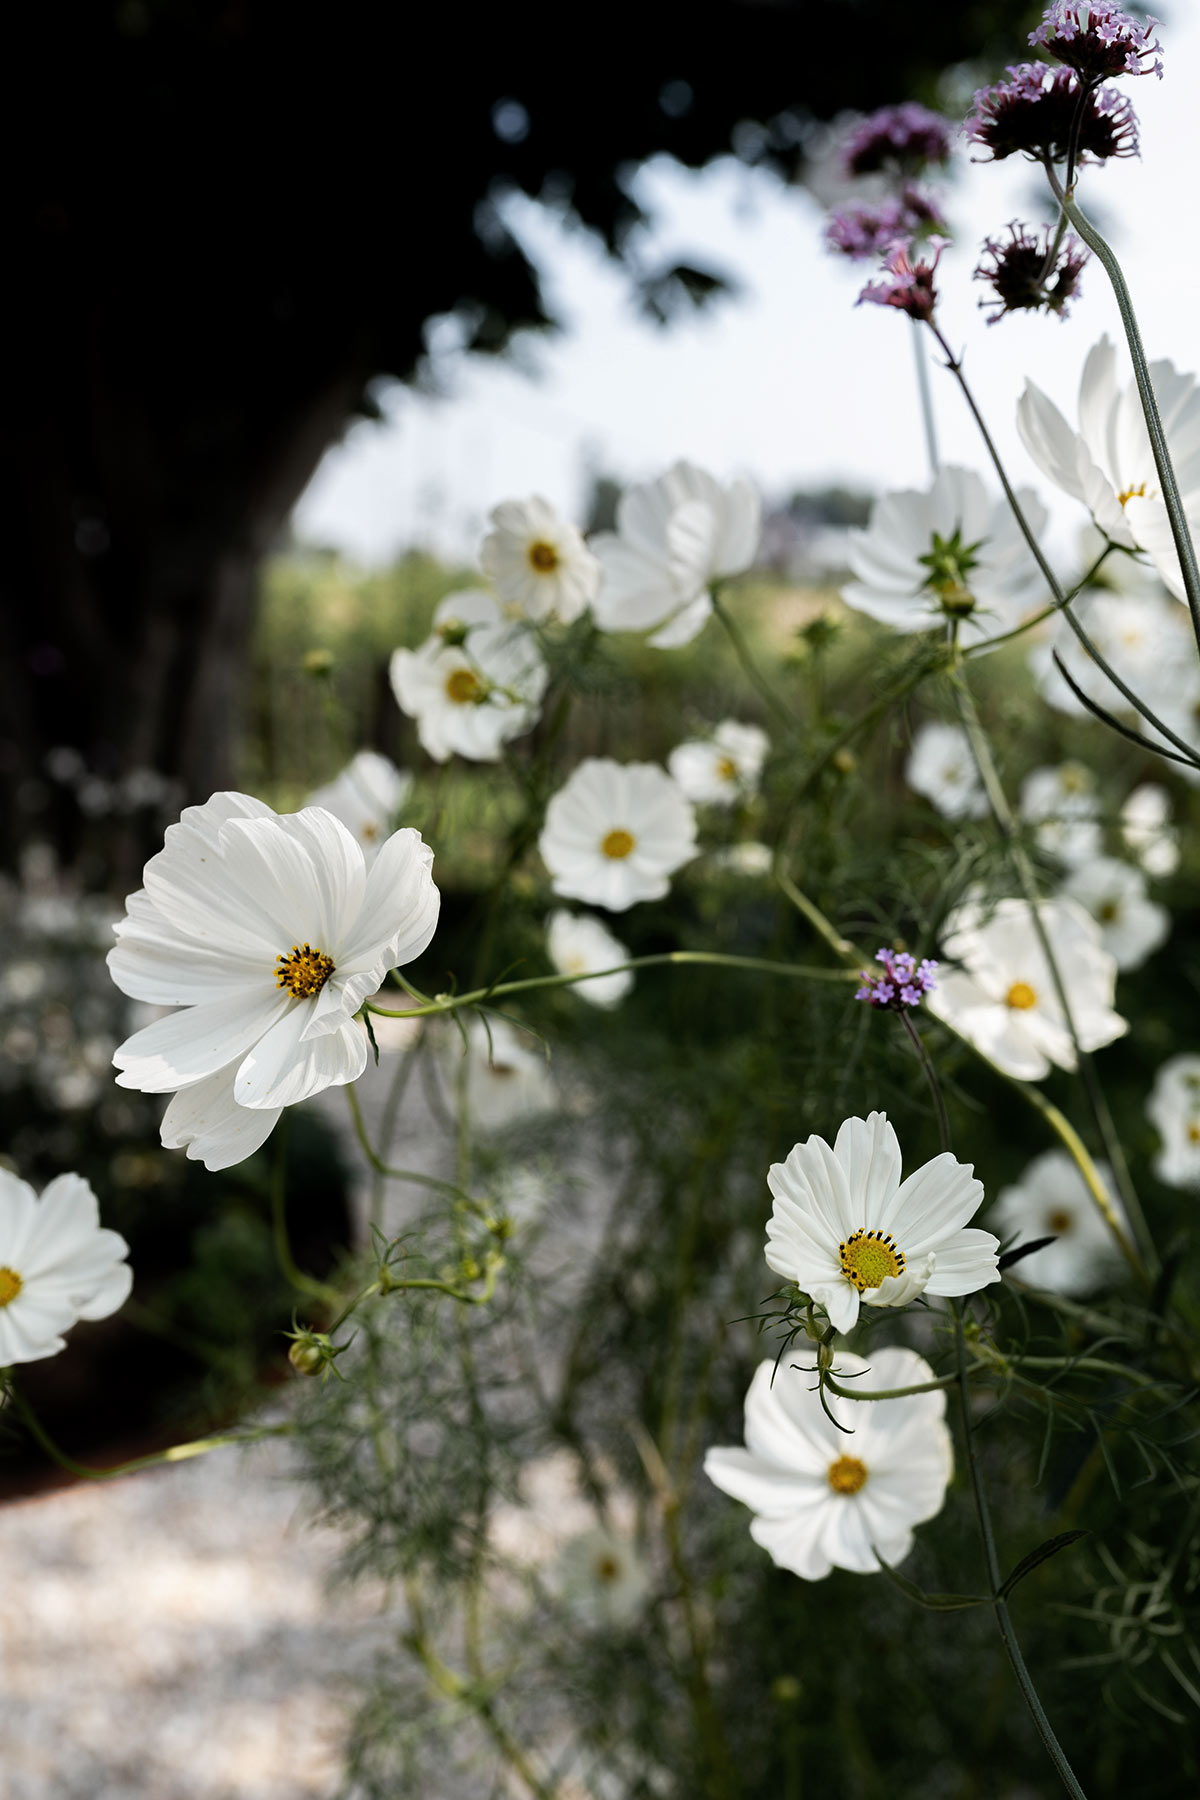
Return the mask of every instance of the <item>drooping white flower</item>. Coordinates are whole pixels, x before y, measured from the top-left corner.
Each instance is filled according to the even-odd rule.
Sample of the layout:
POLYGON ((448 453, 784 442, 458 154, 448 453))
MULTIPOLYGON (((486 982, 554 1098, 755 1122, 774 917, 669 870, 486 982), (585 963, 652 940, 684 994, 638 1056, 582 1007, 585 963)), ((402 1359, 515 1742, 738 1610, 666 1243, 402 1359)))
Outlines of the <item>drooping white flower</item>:
MULTIPOLYGON (((1183 584, 1135 381, 1119 385, 1116 349, 1106 335, 1088 352, 1079 389, 1079 430, 1072 429, 1059 410, 1035 384, 1029 381, 1018 405, 1017 426, 1026 450, 1051 481, 1088 508, 1098 529, 1118 546, 1147 551, 1165 584, 1178 599, 1184 598, 1183 584)), ((1151 363, 1150 372, 1185 511, 1193 533, 1200 527, 1200 393, 1193 375, 1178 373, 1170 360, 1151 363)))
POLYGON ((1100 926, 1102 946, 1114 957, 1119 971, 1136 970, 1166 940, 1172 923, 1167 909, 1148 899, 1144 874, 1136 867, 1111 856, 1098 856, 1072 870, 1059 890, 1082 904, 1100 926))
POLYGON ((539 848, 557 894, 621 911, 640 900, 661 898, 668 892, 670 876, 697 852, 694 810, 675 781, 659 766, 641 763, 620 764, 609 758, 584 760, 549 802, 539 848))
MULTIPOLYGON (((928 489, 893 492, 875 502, 867 528, 849 532, 849 562, 856 579, 841 590, 845 603, 902 632, 923 631, 956 619, 963 643, 982 643, 1016 627, 1031 608, 1045 600, 1045 584, 1005 501, 990 502, 981 478, 971 470, 952 466, 943 468, 928 489)), ((1018 497, 1035 533, 1045 524, 1045 510, 1030 490, 1019 490, 1018 497)))
POLYGON ((62 1334, 81 1319, 96 1320, 112 1315, 127 1299, 132 1282, 127 1243, 117 1232, 100 1227, 98 1203, 88 1181, 78 1174, 63 1174, 52 1180, 39 1196, 12 1172, 0 1167, 0 1368, 50 1357, 65 1347, 62 1334))
POLYGON ((305 802, 307 806, 321 808, 340 820, 357 840, 369 865, 392 830, 398 812, 411 791, 413 776, 399 770, 389 759, 373 751, 360 751, 332 782, 314 791, 305 802))
POLYGON ((485 1132, 496 1131, 556 1109, 560 1103, 543 1044, 534 1036, 522 1033, 502 1018, 489 1016, 486 1022, 476 1015, 467 1027, 467 1045, 463 1051, 457 1033, 450 1041, 450 1075, 455 1084, 465 1080, 465 1102, 473 1127, 485 1132))
POLYGON ((558 1580, 566 1606, 585 1625, 620 1629, 631 1625, 644 1612, 651 1586, 650 1575, 632 1539, 599 1525, 567 1541, 559 1555, 558 1580))
POLYGON ((717 725, 709 738, 688 740, 674 748, 668 756, 668 769, 689 800, 701 804, 732 806, 757 792, 769 743, 766 733, 758 726, 727 720, 717 725))
POLYGON ((1146 1108, 1148 1116, 1160 1134, 1161 1144, 1152 1164, 1155 1175, 1169 1185, 1188 1188, 1200 1188, 1200 1054, 1186 1053, 1171 1058, 1158 1069, 1146 1108))
MULTIPOLYGON (((745 1401, 745 1447, 714 1447, 705 1455, 705 1473, 722 1491, 752 1508, 751 1534, 779 1566, 807 1580, 823 1579, 835 1567, 862 1573, 878 1571, 880 1559, 895 1568, 912 1550, 913 1528, 939 1513, 953 1469, 953 1450, 945 1419, 945 1392, 940 1390, 883 1401, 849 1400, 827 1392, 825 1403, 843 1429, 826 1418, 813 1374, 805 1368, 801 1357, 760 1363, 745 1401)), ((914 1351, 896 1346, 879 1349, 868 1360, 842 1351, 834 1364, 839 1384, 866 1391, 915 1385, 934 1379, 931 1367, 914 1351)))
POLYGON ((906 773, 907 785, 928 799, 942 816, 951 819, 984 817, 990 810, 966 732, 961 726, 937 721, 924 723, 915 734, 906 773))
MULTIPOLYGON (((1020 898, 1001 899, 989 916, 970 903, 946 921, 938 986, 925 1002, 929 1011, 943 1019, 1004 1072, 1021 1080, 1041 1080, 1053 1065, 1070 1070, 1076 1066, 1075 1051, 1050 968, 1041 947, 1028 903, 1020 898)), ((1116 975, 1116 961, 1102 946, 1099 926, 1076 901, 1061 897, 1040 903, 1040 920, 1068 997, 1072 1018, 1081 1048, 1092 1052, 1125 1033, 1129 1024, 1112 1009, 1116 975)))
MULTIPOLYGON (((1018 1267, 1020 1278, 1050 1291, 1070 1295, 1086 1294, 1111 1277, 1121 1258, 1111 1230, 1092 1197, 1073 1159, 1063 1150, 1051 1149, 1034 1158, 1016 1184, 1003 1188, 988 1219, 1004 1240, 1015 1239, 1013 1247, 1051 1236, 1056 1241, 1022 1259, 1018 1267)), ((1096 1169, 1119 1216, 1122 1211, 1109 1166, 1100 1162, 1096 1169)))
POLYGON ((416 721, 420 743, 434 760, 444 763, 453 753, 478 761, 498 761, 503 745, 531 728, 536 720, 549 671, 531 633, 519 623, 504 620, 496 597, 482 590, 467 590, 445 596, 434 611, 434 633, 416 650, 396 649, 388 666, 391 684, 399 709, 416 721))
POLYGON ((772 1165, 767 1179, 775 1203, 767 1228, 766 1259, 770 1267, 824 1308, 834 1329, 846 1333, 857 1323, 860 1301, 877 1306, 902 1306, 923 1292, 944 1296, 963 1296, 999 1279, 996 1259, 997 1239, 979 1229, 963 1229, 982 1203, 984 1189, 970 1167, 943 1152, 901 1181, 901 1155, 896 1133, 882 1112, 843 1121, 832 1149, 819 1135, 793 1147, 785 1163, 772 1165))
POLYGON ((1123 841, 1147 875, 1158 878, 1170 876, 1178 869, 1180 857, 1178 832, 1171 822, 1171 802, 1167 791, 1158 785, 1148 783, 1141 785, 1130 794, 1121 810, 1120 821, 1123 841))
POLYGON ((506 606, 523 618, 540 621, 554 619, 566 624, 582 615, 594 598, 600 581, 600 565, 575 526, 563 520, 547 501, 535 495, 526 501, 505 501, 489 514, 493 530, 485 537, 480 552, 480 564, 506 606))
POLYGON ((747 570, 756 554, 761 526, 761 500, 747 481, 736 480, 724 488, 710 473, 681 460, 656 481, 628 487, 617 506, 617 531, 595 534, 591 545, 602 567, 601 585, 592 607, 596 623, 604 631, 651 631, 650 644, 663 649, 686 644, 699 633, 711 613, 710 587, 718 580, 747 570))
POLYGON ((574 976, 609 969, 618 971, 575 984, 572 991, 595 1006, 605 1009, 614 1008, 633 987, 634 972, 616 966, 629 960, 629 952, 598 919, 590 915, 574 914, 564 909, 558 909, 550 915, 547 926, 547 950, 551 961, 560 973, 574 976))
POLYGON ((425 950, 436 926, 440 898, 431 876, 432 853, 413 829, 398 831, 385 841, 369 871, 362 850, 343 824, 319 808, 282 816, 246 794, 224 793, 186 811, 167 832, 164 847, 144 868, 144 888, 130 896, 107 963, 118 988, 138 1001, 181 1009, 133 1034, 114 1054, 118 1084, 151 1093, 177 1091, 163 1118, 162 1141, 217 1170, 239 1162, 265 1142, 283 1107, 360 1076, 368 1058, 367 1039, 353 1016, 390 970, 425 950))
POLYGON ((1020 816, 1035 826, 1035 838, 1041 849, 1067 867, 1073 867, 1100 855, 1103 840, 1099 817, 1100 806, 1093 775, 1082 763, 1070 761, 1057 766, 1036 769, 1026 777, 1021 787, 1020 816))

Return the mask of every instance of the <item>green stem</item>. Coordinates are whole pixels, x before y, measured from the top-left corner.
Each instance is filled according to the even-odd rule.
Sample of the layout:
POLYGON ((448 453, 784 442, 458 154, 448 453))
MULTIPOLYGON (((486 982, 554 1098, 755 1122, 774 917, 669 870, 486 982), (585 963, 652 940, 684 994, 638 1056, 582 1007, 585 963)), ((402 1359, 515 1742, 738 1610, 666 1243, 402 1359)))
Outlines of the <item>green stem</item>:
POLYGON ((943 1390, 956 1385, 959 1379, 957 1373, 925 1382, 878 1390, 857 1390, 841 1385, 833 1375, 826 1373, 822 1378, 822 1386, 844 1399, 863 1402, 904 1398, 930 1392, 943 1390))
POLYGON ((820 910, 790 879, 780 868, 774 871, 777 884, 791 903, 813 927, 828 946, 842 960, 855 965, 856 972, 862 960, 852 943, 843 937, 820 910))
POLYGON ((79 1463, 62 1451, 42 1425, 29 1403, 14 1385, 8 1389, 13 1404, 30 1433, 56 1464, 71 1474, 85 1480, 108 1481, 152 1467, 185 1461, 231 1445, 255 1442, 264 1438, 290 1435, 293 1428, 290 1424, 257 1427, 238 1432, 224 1433, 186 1442, 107 1468, 100 1469, 79 1463))
POLYGON ((914 318, 910 322, 920 408, 927 456, 932 478, 937 478, 940 466, 935 419, 929 375, 920 328, 920 321, 914 318))
MULTIPOLYGON (((454 1184, 421 1172, 390 1167, 378 1155, 370 1142, 355 1084, 350 1082, 345 1087, 350 1113, 359 1145, 371 1167, 380 1178, 397 1180, 424 1187, 459 1201, 470 1199, 454 1184)), ((387 1017, 419 1017, 450 1009, 441 1007, 436 1003, 430 1003, 411 1012, 398 1012, 369 1005, 366 1010, 371 1013, 387 1017)))
POLYGON ((723 627, 746 676, 776 721, 790 736, 799 730, 798 723, 787 706, 781 701, 769 680, 763 675, 740 627, 725 607, 718 589, 714 588, 711 594, 713 612, 723 627))
POLYGON ((899 1014, 900 1019, 916 1053, 932 1097, 938 1123, 942 1152, 950 1153, 952 1148, 949 1124, 939 1079, 935 1068, 922 1039, 906 1009, 902 1009, 899 1014))

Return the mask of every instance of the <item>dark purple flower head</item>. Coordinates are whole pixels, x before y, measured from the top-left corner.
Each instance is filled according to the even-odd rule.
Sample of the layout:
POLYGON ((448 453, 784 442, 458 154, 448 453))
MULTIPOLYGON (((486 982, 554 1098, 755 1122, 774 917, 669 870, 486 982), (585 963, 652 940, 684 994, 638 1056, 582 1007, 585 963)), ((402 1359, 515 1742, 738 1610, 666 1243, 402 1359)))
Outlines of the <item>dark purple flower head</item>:
POLYGON ((852 130, 842 150, 843 169, 849 176, 861 176, 895 167, 913 173, 928 165, 947 163, 951 149, 951 129, 947 120, 915 101, 882 108, 866 117, 852 130))
POLYGON ((994 289, 994 298, 981 301, 980 306, 995 308, 987 321, 990 325, 1010 311, 1043 309, 1065 318, 1068 301, 1079 291, 1080 275, 1088 255, 1073 237, 1068 236, 1051 260, 1049 227, 1039 236, 1014 221, 1007 228, 1010 235, 1008 243, 990 239, 984 243, 983 260, 974 272, 974 278, 985 281, 994 289))
MULTIPOLYGON (((1072 70, 1035 62, 1008 68, 1006 80, 977 91, 964 127, 967 137, 990 150, 994 161, 1020 151, 1061 162, 1066 158, 1081 95, 1081 82, 1072 70)), ((1077 147, 1080 159, 1102 161, 1112 157, 1138 155, 1137 121, 1129 100, 1115 88, 1108 86, 1085 91, 1077 147)))
POLYGON ((884 267, 890 278, 867 284, 859 294, 857 304, 867 301, 900 309, 918 321, 929 322, 932 318, 937 297, 933 279, 946 239, 934 236, 927 241, 934 253, 932 261, 912 263, 913 245, 894 245, 884 267))
POLYGON ((855 260, 861 260, 882 254, 897 242, 908 241, 924 232, 945 230, 945 222, 931 197, 914 185, 907 183, 898 196, 889 197, 875 204, 866 204, 838 209, 831 214, 824 233, 827 246, 855 260))
POLYGON ((1162 79, 1161 44, 1151 36, 1158 21, 1148 14, 1144 27, 1121 8, 1104 0, 1053 0, 1041 24, 1028 36, 1030 45, 1043 50, 1078 73, 1084 82, 1090 85, 1120 74, 1143 75, 1153 73, 1162 79))
POLYGON ((855 998, 864 1001, 879 1010, 900 1010, 906 1007, 915 1007, 936 985, 937 962, 925 959, 918 966, 911 954, 882 948, 876 954, 875 961, 882 965, 882 973, 868 970, 860 971, 862 986, 856 991, 855 998))

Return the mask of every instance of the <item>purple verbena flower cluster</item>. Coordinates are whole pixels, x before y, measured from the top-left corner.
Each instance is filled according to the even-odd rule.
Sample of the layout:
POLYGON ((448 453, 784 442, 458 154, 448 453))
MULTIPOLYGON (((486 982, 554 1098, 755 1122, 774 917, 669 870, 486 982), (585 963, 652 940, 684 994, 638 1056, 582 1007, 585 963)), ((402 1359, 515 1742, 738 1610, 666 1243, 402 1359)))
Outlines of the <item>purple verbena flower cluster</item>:
POLYGON ((1080 161, 1138 155, 1138 122, 1128 98, 1112 86, 1084 90, 1080 115, 1081 80, 1073 70, 1036 62, 1009 67, 1006 80, 976 91, 972 109, 963 126, 968 138, 991 151, 992 160, 1001 160, 1018 151, 1060 162, 1067 157, 1077 113, 1079 117, 1076 151, 1080 161))
POLYGON ((948 161, 951 148, 951 129, 947 120, 915 101, 882 107, 863 119, 851 132, 842 148, 842 162, 845 173, 851 176, 862 176, 896 166, 911 172, 931 164, 943 164, 948 161))
POLYGON ((1007 313, 1022 310, 1044 310, 1066 317, 1068 301, 1079 291, 1081 272, 1089 254, 1069 235, 1051 258, 1051 233, 1048 227, 1040 237, 1015 221, 1008 225, 1009 242, 988 239, 983 246, 984 259, 974 272, 974 278, 985 281, 993 288, 995 298, 981 301, 979 305, 996 308, 988 318, 989 326, 1007 313))
POLYGON ((1153 73, 1162 79, 1161 44, 1151 36, 1158 21, 1148 14, 1144 27, 1111 0, 1053 0, 1039 26, 1029 35, 1030 46, 1042 49, 1078 73, 1088 85, 1121 74, 1143 75, 1153 73))
POLYGON ((869 283, 861 290, 856 305, 865 301, 897 308, 920 322, 931 322, 937 297, 933 278, 946 241, 933 236, 928 242, 934 252, 932 261, 912 263, 910 248, 903 245, 894 246, 885 263, 886 274, 892 278, 869 283))
POLYGON ((945 223, 931 197, 912 184, 907 184, 899 194, 874 204, 864 204, 837 209, 831 214, 824 233, 827 246, 854 260, 862 260, 889 251, 899 242, 907 242, 923 230, 943 230, 945 223))
POLYGON ((900 1010, 906 1007, 915 1007, 936 985, 937 961, 925 959, 918 965, 910 953, 880 948, 874 960, 882 966, 882 973, 869 970, 860 971, 863 984, 856 992, 855 997, 880 1010, 900 1010))

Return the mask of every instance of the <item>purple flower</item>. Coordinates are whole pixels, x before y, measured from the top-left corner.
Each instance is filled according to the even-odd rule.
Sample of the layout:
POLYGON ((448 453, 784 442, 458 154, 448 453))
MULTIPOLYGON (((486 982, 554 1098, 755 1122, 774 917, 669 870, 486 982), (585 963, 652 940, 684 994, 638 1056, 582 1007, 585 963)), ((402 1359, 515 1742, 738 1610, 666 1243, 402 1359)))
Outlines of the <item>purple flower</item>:
POLYGON ((897 196, 887 198, 876 204, 863 204, 835 210, 827 223, 824 236, 828 246, 854 260, 861 260, 884 253, 898 242, 910 240, 924 230, 942 230, 946 225, 931 197, 914 185, 908 183, 897 196))
POLYGON ((934 253, 932 262, 911 263, 912 246, 895 245, 885 264, 886 271, 893 278, 867 284, 859 294, 857 304, 867 301, 900 309, 916 320, 924 322, 931 321, 937 298, 933 278, 946 239, 931 237, 928 242, 934 253))
POLYGON ((1144 27, 1120 7, 1103 0, 1053 0, 1039 26, 1029 35, 1029 45, 1041 48, 1078 73, 1088 85, 1119 74, 1143 75, 1153 73, 1162 79, 1161 44, 1150 36, 1159 21, 1148 15, 1144 27))
POLYGON ((943 164, 948 161, 951 147, 950 126, 944 118, 915 101, 880 108, 862 120, 851 132, 842 150, 843 168, 849 176, 862 176, 894 166, 913 172, 929 164, 943 164))
POLYGON ((1007 312, 1044 309, 1065 318, 1068 302, 1079 290, 1081 272, 1088 255, 1073 237, 1067 237, 1051 260, 1050 231, 1047 227, 1040 238, 1015 221, 1007 226, 1011 239, 1006 243, 991 239, 984 243, 983 258, 973 277, 991 284, 996 298, 981 301, 979 305, 994 308, 987 322, 993 324, 1007 312))
MULTIPOLYGON (((964 127, 967 137, 990 150, 995 161, 1019 151, 1060 161, 1066 158, 1081 99, 1081 82, 1072 70, 1036 62, 1008 68, 1006 80, 977 91, 964 127)), ((1113 87, 1084 89, 1076 149, 1081 161, 1088 157, 1097 161, 1138 154, 1137 118, 1128 99, 1113 87)))
POLYGON ((909 952, 893 952, 885 947, 877 951, 875 961, 882 965, 883 974, 868 970, 860 971, 862 986, 856 991, 855 998, 866 1002, 879 1010, 899 1010, 917 1005, 936 985, 937 962, 926 958, 918 966, 909 952))

